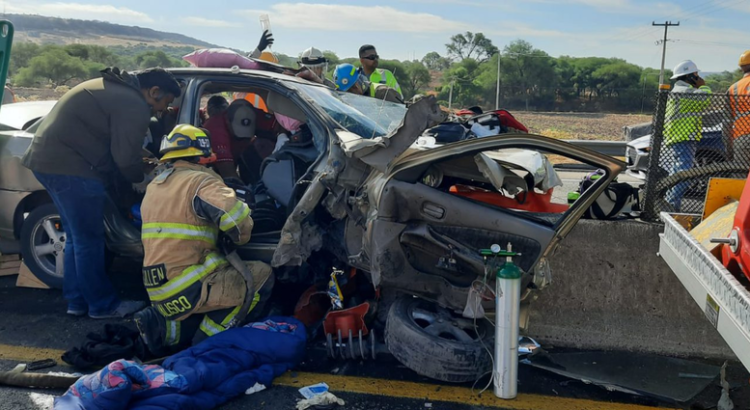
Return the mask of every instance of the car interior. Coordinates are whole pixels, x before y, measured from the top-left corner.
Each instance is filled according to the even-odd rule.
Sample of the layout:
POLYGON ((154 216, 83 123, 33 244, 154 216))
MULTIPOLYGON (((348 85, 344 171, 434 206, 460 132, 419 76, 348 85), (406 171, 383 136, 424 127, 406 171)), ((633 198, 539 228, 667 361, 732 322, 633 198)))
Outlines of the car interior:
MULTIPOLYGON (((238 173, 245 184, 255 192, 255 204, 253 212, 254 226, 253 242, 276 242, 288 214, 293 209, 307 185, 297 183, 309 170, 324 150, 320 140, 328 136, 314 136, 313 128, 307 126, 308 117, 291 99, 268 89, 218 82, 205 82, 199 90, 200 102, 191 117, 194 125, 201 127, 208 118, 206 104, 209 98, 215 95, 221 95, 230 103, 237 99, 245 99, 259 106, 254 108, 256 121, 255 136, 248 141, 233 137, 232 148, 243 152, 234 152, 238 173), (285 137, 281 142, 277 139, 282 132, 285 137), (283 126, 291 127, 297 128, 290 131, 283 126)), ((185 97, 184 92, 162 115, 152 118, 147 139, 144 148, 157 159, 162 138, 170 133, 175 126, 180 115, 179 111, 185 97)), ((123 180, 114 183, 112 192, 120 214, 125 216, 135 226, 140 228, 140 204, 145 194, 145 183, 139 185, 140 190, 123 180)), ((231 135, 237 135, 231 124, 226 124, 231 135)))

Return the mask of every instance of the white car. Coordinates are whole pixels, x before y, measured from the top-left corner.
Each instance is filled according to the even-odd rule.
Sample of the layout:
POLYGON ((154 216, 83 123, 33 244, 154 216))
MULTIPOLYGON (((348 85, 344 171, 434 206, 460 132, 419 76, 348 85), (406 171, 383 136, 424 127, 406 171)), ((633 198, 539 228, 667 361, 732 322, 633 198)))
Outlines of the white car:
POLYGON ((0 131, 7 131, 26 130, 35 122, 49 113, 57 101, 53 100, 35 101, 20 102, 0 106, 0 131))

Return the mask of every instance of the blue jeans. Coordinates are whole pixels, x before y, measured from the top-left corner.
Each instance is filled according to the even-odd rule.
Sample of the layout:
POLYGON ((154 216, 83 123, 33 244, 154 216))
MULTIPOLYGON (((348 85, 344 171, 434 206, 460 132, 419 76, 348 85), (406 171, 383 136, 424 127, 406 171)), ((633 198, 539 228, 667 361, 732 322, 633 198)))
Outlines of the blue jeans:
MULTIPOLYGON (((672 144, 665 147, 671 155, 664 156, 664 158, 673 160, 669 175, 673 175, 679 172, 691 169, 694 165, 695 155, 698 142, 693 140, 689 140, 672 144)), ((687 180, 677 184, 667 192, 665 200, 674 207, 675 211, 679 212, 682 198, 692 184, 687 180)))
POLYGON ((103 214, 106 193, 104 185, 99 180, 74 176, 33 172, 34 174, 50 195, 60 214, 63 228, 66 234, 63 290, 69 309, 87 311, 91 314, 106 314, 117 308, 120 302, 114 288, 105 271, 105 236, 103 214))

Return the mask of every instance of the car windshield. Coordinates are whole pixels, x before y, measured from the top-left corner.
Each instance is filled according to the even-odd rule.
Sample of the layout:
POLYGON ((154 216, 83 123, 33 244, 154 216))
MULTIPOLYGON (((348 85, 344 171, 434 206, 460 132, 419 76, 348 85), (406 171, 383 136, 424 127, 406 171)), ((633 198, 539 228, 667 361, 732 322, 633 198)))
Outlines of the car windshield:
POLYGON ((400 125, 407 111, 405 105, 378 100, 374 98, 331 90, 327 88, 302 84, 295 84, 303 93, 322 108, 332 118, 347 130, 364 138, 372 138, 386 135, 400 125))

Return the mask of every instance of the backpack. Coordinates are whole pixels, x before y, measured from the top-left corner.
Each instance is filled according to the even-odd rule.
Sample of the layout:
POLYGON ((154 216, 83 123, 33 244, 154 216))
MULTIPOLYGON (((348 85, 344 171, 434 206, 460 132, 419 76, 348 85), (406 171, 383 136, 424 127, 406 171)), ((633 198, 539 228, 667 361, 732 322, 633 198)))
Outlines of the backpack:
MULTIPOLYGON (((627 183, 621 183, 614 180, 586 211, 582 218, 603 220, 612 219, 621 214, 625 214, 629 215, 634 211, 640 210, 639 197, 639 189, 627 183)), ((605 175, 605 170, 598 170, 585 176, 579 184, 578 190, 568 194, 568 202, 570 206, 587 190, 599 179, 605 175)))

